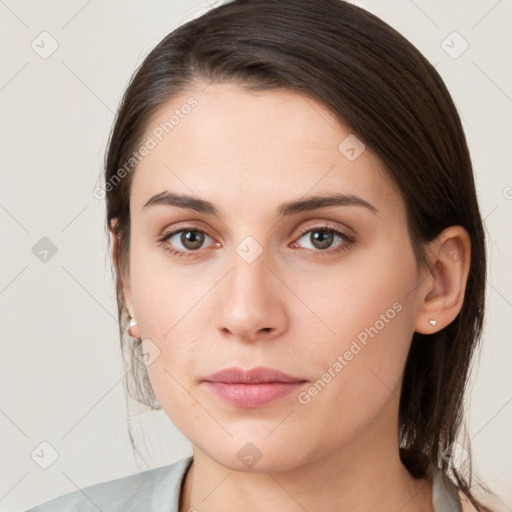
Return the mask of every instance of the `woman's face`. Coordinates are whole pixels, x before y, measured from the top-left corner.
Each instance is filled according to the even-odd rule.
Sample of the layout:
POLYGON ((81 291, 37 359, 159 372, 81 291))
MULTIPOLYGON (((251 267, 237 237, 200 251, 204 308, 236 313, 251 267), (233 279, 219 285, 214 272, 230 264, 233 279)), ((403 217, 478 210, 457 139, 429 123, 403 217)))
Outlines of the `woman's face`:
MULTIPOLYGON (((144 340, 149 375, 156 397, 175 426, 198 448, 220 464, 235 469, 250 469, 252 459, 257 470, 289 468, 364 444, 367 450, 386 439, 397 440, 397 412, 402 374, 420 304, 420 277, 409 239, 404 204, 375 157, 327 109, 311 99, 286 90, 247 92, 232 84, 202 85, 176 97, 151 120, 145 139, 146 149, 133 177, 130 206, 131 223, 130 268, 124 289, 127 302, 138 323, 138 333, 144 340), (214 393, 204 378, 226 367, 279 369, 303 382, 286 387, 291 392, 269 402, 232 402, 214 393), (202 209, 186 207, 188 201, 161 201, 149 199, 167 193, 187 196, 202 209), (336 195, 353 199, 324 205, 307 201, 336 195)), ((257 393, 270 385, 244 387, 226 387, 228 393, 257 393)))

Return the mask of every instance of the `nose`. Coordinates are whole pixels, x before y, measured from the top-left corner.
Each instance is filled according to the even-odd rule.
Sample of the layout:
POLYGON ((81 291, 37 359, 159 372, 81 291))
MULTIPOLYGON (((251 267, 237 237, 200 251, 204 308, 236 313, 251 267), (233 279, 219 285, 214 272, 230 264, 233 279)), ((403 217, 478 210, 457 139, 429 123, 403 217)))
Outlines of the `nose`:
POLYGON ((219 284, 215 298, 216 325, 223 336, 247 342, 272 339, 283 333, 287 326, 287 317, 285 305, 286 289, 282 282, 274 275, 276 271, 267 266, 268 262, 264 252, 256 260, 249 263, 235 253, 233 259, 233 264, 229 273, 219 284))

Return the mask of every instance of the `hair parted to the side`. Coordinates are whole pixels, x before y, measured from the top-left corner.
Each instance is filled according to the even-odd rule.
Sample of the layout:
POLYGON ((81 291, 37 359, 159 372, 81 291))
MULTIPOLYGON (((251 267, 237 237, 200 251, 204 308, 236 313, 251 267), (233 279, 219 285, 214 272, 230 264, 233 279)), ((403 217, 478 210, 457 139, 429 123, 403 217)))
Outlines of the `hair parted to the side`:
MULTIPOLYGON (((460 119, 450 95, 436 70, 410 42, 383 21, 365 10, 339 0, 236 0, 226 2, 179 27, 164 38, 149 54, 132 78, 120 105, 107 148, 104 182, 108 185, 143 141, 151 117, 176 95, 201 82, 236 83, 250 91, 284 88, 314 99, 323 104, 375 153, 398 188, 406 206, 409 232, 418 264, 427 269, 429 261, 425 246, 447 226, 462 225, 471 237, 471 263, 462 310, 454 321, 433 335, 414 334, 405 369, 399 407, 400 458, 413 477, 430 477, 437 466, 453 480, 478 510, 489 511, 472 494, 472 469, 470 456, 465 469, 452 467, 442 455, 459 437, 464 421, 464 396, 474 352, 481 338, 483 324, 486 275, 485 237, 477 200, 470 156, 460 119)), ((131 397, 154 408, 159 408, 144 366, 133 354, 133 349, 142 341, 126 338, 127 314, 122 294, 121 277, 128 273, 130 229, 130 187, 136 167, 115 185, 106 188, 107 235, 112 219, 118 220, 114 230, 121 242, 113 270, 116 282, 121 343, 133 380, 126 386, 131 397)))

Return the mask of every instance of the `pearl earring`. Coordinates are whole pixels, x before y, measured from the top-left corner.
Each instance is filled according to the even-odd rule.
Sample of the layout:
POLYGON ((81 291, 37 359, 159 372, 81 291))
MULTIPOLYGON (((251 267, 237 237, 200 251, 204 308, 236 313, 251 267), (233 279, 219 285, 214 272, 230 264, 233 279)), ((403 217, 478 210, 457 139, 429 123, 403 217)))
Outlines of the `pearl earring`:
POLYGON ((437 324, 436 320, 432 319, 430 319, 429 322, 431 325, 435 327, 437 324))
POLYGON ((132 333, 131 328, 138 324, 134 316, 129 315, 129 322, 128 333, 131 337, 135 337, 132 333))

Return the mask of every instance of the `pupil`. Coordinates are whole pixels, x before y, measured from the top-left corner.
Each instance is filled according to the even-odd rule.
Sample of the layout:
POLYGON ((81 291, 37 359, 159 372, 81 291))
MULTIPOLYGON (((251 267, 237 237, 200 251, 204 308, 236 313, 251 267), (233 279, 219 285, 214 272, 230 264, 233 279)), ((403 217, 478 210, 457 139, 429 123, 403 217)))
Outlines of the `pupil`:
POLYGON ((332 241, 332 233, 331 233, 324 231, 316 231, 312 233, 312 241, 315 243, 313 244, 318 246, 321 248, 328 248, 332 241))
POLYGON ((190 249, 197 249, 201 247, 203 240, 203 233, 192 231, 187 231, 182 234, 182 242, 184 246, 190 249))

